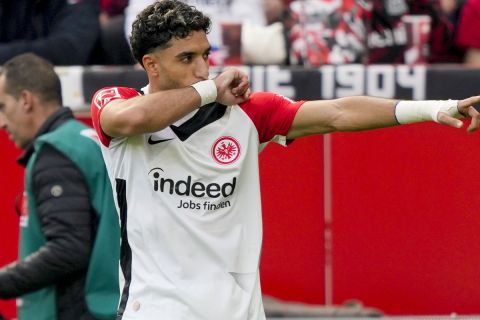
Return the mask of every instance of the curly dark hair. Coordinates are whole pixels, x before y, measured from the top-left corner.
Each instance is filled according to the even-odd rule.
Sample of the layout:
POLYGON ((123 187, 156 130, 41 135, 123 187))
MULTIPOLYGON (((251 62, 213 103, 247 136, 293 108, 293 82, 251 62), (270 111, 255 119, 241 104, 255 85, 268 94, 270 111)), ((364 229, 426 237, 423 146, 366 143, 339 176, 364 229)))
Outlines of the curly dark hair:
POLYGON ((145 8, 142 12, 138 14, 136 19, 132 25, 132 32, 130 38, 130 42, 133 55, 138 62, 143 65, 142 60, 143 56, 158 48, 168 48, 170 39, 175 38, 181 39, 185 38, 195 31, 202 31, 209 32, 212 20, 194 7, 177 0, 159 0, 145 8))

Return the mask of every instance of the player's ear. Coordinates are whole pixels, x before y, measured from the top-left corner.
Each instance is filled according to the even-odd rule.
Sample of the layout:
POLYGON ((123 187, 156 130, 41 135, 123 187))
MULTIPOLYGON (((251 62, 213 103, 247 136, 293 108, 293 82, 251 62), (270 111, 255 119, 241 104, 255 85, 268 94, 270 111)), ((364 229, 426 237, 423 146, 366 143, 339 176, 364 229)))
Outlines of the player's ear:
POLYGON ((145 54, 142 58, 143 65, 147 73, 152 74, 156 76, 158 76, 158 66, 154 55, 152 54, 145 54))

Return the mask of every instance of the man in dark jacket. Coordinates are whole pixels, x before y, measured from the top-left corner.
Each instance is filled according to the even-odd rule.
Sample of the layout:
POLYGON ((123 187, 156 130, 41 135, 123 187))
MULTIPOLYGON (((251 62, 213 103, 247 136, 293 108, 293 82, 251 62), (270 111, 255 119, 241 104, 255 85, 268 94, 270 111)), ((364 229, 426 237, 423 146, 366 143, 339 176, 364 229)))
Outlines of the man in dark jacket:
POLYGON ((39 57, 30 53, 18 56, 6 62, 0 75, 0 128, 4 129, 17 146, 25 150, 18 162, 26 167, 24 199, 20 219, 20 260, 0 270, 0 298, 7 299, 21 296, 18 312, 20 320, 74 319, 114 319, 119 295, 118 286, 119 228, 111 187, 99 147, 92 129, 75 120, 70 109, 62 106, 60 81, 51 64, 39 57))
POLYGON ((48 60, 55 65, 85 65, 89 60, 92 50, 99 35, 99 0, 11 0, 7 1, 0 1, 0 64, 21 53, 32 52, 48 60))

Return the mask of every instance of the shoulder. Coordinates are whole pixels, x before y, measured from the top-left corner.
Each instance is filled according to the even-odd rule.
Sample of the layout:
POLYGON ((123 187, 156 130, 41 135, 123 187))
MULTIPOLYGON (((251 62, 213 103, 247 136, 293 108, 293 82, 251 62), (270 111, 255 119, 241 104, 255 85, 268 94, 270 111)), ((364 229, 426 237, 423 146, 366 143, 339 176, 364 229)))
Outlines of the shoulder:
POLYGON ((38 152, 37 160, 35 163, 35 167, 37 170, 41 170, 57 168, 57 169, 61 170, 66 167, 75 166, 72 160, 52 145, 46 143, 38 152))
POLYGON ((99 109, 103 108, 107 104, 112 101, 118 99, 127 99, 138 96, 143 95, 139 91, 133 88, 125 87, 106 87, 97 91, 94 95, 92 99, 92 107, 95 106, 99 109))
POLYGON ((71 119, 59 125, 60 126, 49 132, 40 136, 34 140, 34 144, 39 151, 44 144, 50 144, 55 146, 60 149, 68 150, 68 152, 81 153, 85 151, 85 148, 98 148, 99 139, 94 129, 75 119, 71 119), (79 143, 82 144, 81 148, 77 148, 79 143))
POLYGON ((287 109, 292 108, 297 109, 297 106, 303 104, 304 101, 295 101, 289 98, 282 95, 270 92, 257 92, 252 94, 250 98, 246 101, 240 104, 240 107, 247 113, 260 113, 267 112, 265 113, 276 112, 280 111, 283 109, 287 109))
POLYGON ((248 100, 240 104, 241 109, 257 108, 255 109, 262 108, 269 108, 281 106, 287 104, 293 104, 296 102, 282 95, 270 92, 254 92, 248 100))
POLYGON ((259 138, 262 143, 270 140, 276 135, 286 135, 300 106, 305 102, 303 101, 295 101, 281 95, 269 92, 259 92, 251 95, 250 99, 240 104, 240 108, 244 111, 254 124, 259 134, 259 138))

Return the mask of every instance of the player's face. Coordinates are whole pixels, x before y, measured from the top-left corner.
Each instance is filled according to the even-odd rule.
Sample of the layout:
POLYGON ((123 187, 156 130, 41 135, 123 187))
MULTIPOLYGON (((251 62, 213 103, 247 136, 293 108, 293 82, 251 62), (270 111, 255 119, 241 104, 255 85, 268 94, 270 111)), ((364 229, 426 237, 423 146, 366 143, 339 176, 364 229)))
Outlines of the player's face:
POLYGON ((211 48, 204 31, 197 31, 183 39, 174 38, 169 41, 170 47, 163 49, 159 49, 152 54, 152 58, 156 64, 157 76, 155 77, 156 87, 161 90, 173 89, 186 87, 200 81, 208 79, 209 71, 209 66, 208 59, 211 48))
POLYGON ((24 99, 21 94, 18 99, 11 95, 5 92, 5 77, 3 74, 0 78, 0 128, 6 131, 10 139, 20 148, 25 148, 33 138, 34 134, 32 127, 29 122, 29 116, 27 111, 26 111, 24 99))

